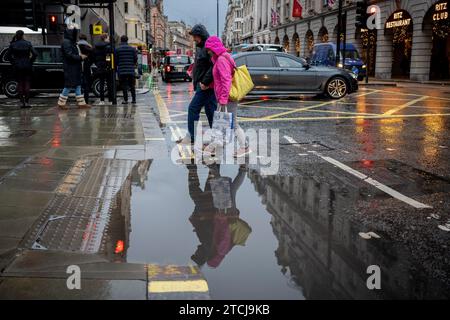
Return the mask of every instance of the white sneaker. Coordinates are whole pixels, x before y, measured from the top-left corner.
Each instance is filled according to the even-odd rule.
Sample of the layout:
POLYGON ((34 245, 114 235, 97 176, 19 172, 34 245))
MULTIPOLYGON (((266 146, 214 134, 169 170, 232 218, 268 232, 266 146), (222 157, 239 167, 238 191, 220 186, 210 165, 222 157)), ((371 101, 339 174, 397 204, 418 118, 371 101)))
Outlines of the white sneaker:
POLYGON ((234 154, 234 158, 241 158, 246 156, 252 153, 252 150, 250 148, 246 147, 241 147, 241 148, 237 150, 238 151, 234 154))
POLYGON ((100 106, 104 106, 105 104, 105 102, 103 101, 101 101, 97 104, 100 106))
POLYGON ((176 142, 177 144, 186 145, 192 145, 192 141, 190 136, 188 135, 187 134, 184 138, 177 141, 176 142))

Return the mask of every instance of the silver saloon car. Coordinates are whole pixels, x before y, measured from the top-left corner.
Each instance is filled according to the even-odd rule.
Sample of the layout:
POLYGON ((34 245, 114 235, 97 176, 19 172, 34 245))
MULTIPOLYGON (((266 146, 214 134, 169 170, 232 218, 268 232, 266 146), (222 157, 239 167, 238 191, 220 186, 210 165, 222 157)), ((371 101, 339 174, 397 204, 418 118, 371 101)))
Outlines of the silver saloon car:
POLYGON ((350 93, 357 91, 358 87, 357 75, 343 69, 321 66, 310 66, 304 59, 280 52, 245 52, 233 56, 238 66, 246 65, 252 77, 255 87, 249 95, 265 95, 272 96, 276 95, 283 96, 288 95, 311 94, 325 94, 333 99, 339 99, 350 93))

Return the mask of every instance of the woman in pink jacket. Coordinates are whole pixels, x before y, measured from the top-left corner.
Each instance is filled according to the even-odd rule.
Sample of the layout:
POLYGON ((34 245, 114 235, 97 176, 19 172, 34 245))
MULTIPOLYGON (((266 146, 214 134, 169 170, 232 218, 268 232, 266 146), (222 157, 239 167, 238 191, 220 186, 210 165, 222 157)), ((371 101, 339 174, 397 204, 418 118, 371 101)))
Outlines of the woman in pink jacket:
MULTIPOLYGON (((213 69, 214 89, 219 108, 223 111, 227 107, 228 112, 233 114, 234 131, 239 143, 239 148, 235 154, 235 158, 244 157, 251 152, 248 146, 244 132, 237 122, 237 102, 229 101, 229 96, 231 88, 234 71, 236 65, 233 59, 227 51, 222 42, 217 36, 211 36, 206 42, 205 47, 212 58, 214 65, 213 69)), ((205 153, 213 154, 215 151, 215 146, 212 144, 205 148, 205 153)))

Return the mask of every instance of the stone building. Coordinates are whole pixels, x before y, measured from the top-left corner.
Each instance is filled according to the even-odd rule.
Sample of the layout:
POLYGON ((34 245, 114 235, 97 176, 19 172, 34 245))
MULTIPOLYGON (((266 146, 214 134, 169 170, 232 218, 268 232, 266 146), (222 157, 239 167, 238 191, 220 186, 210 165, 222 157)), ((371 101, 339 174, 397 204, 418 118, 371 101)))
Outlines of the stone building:
POLYGON ((169 49, 178 53, 183 54, 187 54, 192 55, 192 45, 193 41, 191 36, 189 34, 191 27, 187 25, 182 21, 169 21, 168 26, 170 33, 170 42, 169 49))
MULTIPOLYGON (((433 80, 448 80, 450 76, 450 49, 449 38, 450 22, 448 1, 442 0, 369 0, 370 5, 375 5, 379 7, 380 26, 374 31, 360 30, 355 27, 356 17, 356 0, 343 0, 344 11, 347 12, 346 31, 347 41, 355 44, 368 66, 369 75, 382 79, 408 79, 420 81, 433 80)), ((307 57, 311 55, 314 44, 329 41, 336 42, 337 38, 338 6, 338 0, 332 6, 328 0, 299 0, 303 10, 303 18, 292 18, 293 0, 255 0, 254 8, 253 43, 275 43, 282 44, 288 52, 297 56, 307 57)), ((246 38, 252 37, 246 33, 246 38)))
POLYGON ((243 27, 243 0, 229 0, 228 8, 225 20, 225 29, 223 33, 224 42, 226 46, 231 47, 242 43, 243 27))

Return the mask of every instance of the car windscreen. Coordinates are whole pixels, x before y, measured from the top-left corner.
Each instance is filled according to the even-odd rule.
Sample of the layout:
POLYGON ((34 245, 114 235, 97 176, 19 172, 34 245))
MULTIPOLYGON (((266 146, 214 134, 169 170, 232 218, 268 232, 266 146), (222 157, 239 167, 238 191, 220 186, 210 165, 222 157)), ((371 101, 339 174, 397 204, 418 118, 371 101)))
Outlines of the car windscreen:
POLYGON ((190 60, 189 57, 185 56, 181 56, 177 57, 178 56, 171 56, 173 57, 169 57, 168 62, 170 64, 190 64, 190 60))
POLYGON ((357 50, 348 50, 350 51, 345 51, 345 58, 348 59, 356 60, 360 59, 360 56, 357 50))

